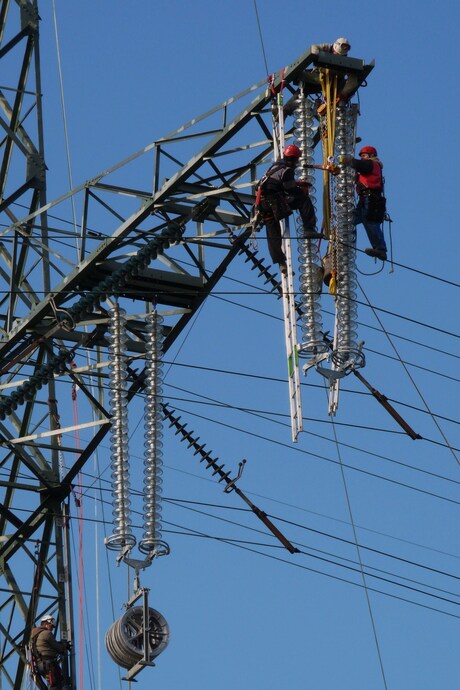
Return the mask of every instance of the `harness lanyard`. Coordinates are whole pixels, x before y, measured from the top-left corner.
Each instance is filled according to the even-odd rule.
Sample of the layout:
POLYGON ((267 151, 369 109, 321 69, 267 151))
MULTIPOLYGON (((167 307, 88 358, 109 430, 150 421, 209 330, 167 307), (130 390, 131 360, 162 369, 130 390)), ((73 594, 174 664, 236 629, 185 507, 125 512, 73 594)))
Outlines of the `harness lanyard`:
POLYGON ((268 74, 267 81, 269 89, 273 96, 276 96, 276 92, 274 87, 274 83, 275 75, 273 74, 269 75, 268 74))
MULTIPOLYGON (((389 273, 393 273, 394 271, 393 251, 392 230, 392 220, 390 215, 387 210, 386 210, 382 224, 382 231, 384 228, 385 221, 387 221, 388 225, 389 242, 390 250, 390 261, 391 267, 389 273)), ((382 196, 385 197, 385 179, 382 173, 381 177, 382 183, 382 196)))
MULTIPOLYGON (((285 84, 284 77, 286 68, 284 67, 281 71, 281 79, 280 86, 278 92, 276 90, 274 85, 275 79, 275 74, 270 74, 267 78, 268 87, 272 95, 272 99, 276 105, 278 112, 278 122, 281 130, 285 129, 284 128, 283 98, 282 93, 285 84)), ((282 147, 284 144, 284 132, 283 135, 283 140, 282 147)), ((275 144, 275 154, 276 152, 276 141, 275 144)), ((282 151, 278 151, 279 156, 282 151)))

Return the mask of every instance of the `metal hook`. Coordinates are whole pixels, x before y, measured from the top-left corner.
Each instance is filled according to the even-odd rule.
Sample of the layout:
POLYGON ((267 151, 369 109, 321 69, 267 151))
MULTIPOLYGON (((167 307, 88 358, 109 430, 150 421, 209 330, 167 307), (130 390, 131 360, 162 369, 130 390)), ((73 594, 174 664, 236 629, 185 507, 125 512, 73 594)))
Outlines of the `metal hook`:
POLYGON ((244 466, 246 462, 246 459, 243 459, 239 464, 238 474, 237 475, 234 479, 230 481, 224 489, 225 494, 226 493, 230 493, 234 488, 235 483, 240 479, 243 473, 244 466))

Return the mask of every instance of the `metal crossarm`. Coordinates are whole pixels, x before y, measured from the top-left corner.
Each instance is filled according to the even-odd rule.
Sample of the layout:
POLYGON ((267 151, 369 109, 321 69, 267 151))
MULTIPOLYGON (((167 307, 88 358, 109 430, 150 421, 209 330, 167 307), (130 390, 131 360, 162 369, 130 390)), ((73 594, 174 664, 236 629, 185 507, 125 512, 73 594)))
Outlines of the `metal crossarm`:
MULTIPOLYGON (((0 660, 0 682, 19 690, 25 686, 27 663, 23 647, 35 622, 47 609, 58 612, 60 633, 72 637, 70 552, 67 539, 69 500, 75 479, 108 434, 111 423, 104 386, 107 366, 109 312, 115 299, 127 310, 127 400, 129 404, 145 386, 146 322, 154 304, 164 315, 164 354, 168 351, 242 250, 248 235, 258 165, 265 165, 274 145, 270 107, 272 95, 264 80, 98 174, 88 170, 88 181, 54 200, 48 201, 41 94, 48 92, 40 72, 38 0, 6 0, 0 4, 0 56, 3 86, 0 92, 0 219, 2 230, 0 241, 0 466, 4 475, 0 485, 0 568, 6 595, 0 604, 2 648, 0 660), (78 388, 79 416, 75 422, 70 397, 73 384, 78 388), (75 204, 79 223, 69 220, 68 206, 75 204), (82 434, 77 445, 74 433, 91 429, 94 434, 82 434), (139 182, 139 170, 148 170, 147 177, 139 182)), ((286 228, 285 239, 289 268, 287 279, 282 278, 293 436, 296 441, 302 425, 297 356, 296 313, 289 234, 286 228)), ((292 94, 317 59, 308 50, 271 80, 276 92, 284 82, 292 94)), ((76 688, 75 670, 71 665, 67 686, 76 688)))

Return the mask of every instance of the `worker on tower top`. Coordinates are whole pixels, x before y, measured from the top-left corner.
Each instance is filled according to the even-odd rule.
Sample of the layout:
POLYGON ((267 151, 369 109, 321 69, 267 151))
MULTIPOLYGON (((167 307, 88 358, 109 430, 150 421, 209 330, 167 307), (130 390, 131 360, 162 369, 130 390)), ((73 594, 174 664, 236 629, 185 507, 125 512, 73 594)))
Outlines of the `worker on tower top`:
POLYGON ((370 242, 372 246, 364 250, 369 256, 378 258, 385 262, 387 258, 387 249, 383 233, 382 226, 386 210, 386 203, 384 192, 383 164, 378 157, 376 148, 372 146, 363 146, 359 152, 360 159, 356 159, 349 155, 339 156, 339 165, 352 167, 356 172, 356 189, 359 200, 354 212, 354 225, 363 224, 370 242))
POLYGON ((343 56, 347 56, 349 51, 351 48, 351 44, 347 38, 341 37, 342 38, 337 38, 335 42, 331 44, 332 43, 313 44, 311 47, 311 53, 317 54, 321 51, 343 56))
POLYGON ((269 253, 274 264, 279 264, 282 273, 287 274, 286 258, 282 246, 282 237, 280 221, 290 215, 293 210, 298 210, 303 224, 303 236, 308 239, 320 238, 322 235, 316 231, 316 218, 314 208, 308 193, 308 183, 295 180, 295 169, 301 154, 300 148, 292 144, 285 147, 283 151, 283 157, 272 164, 258 184, 256 202, 266 228, 269 253))
MULTIPOLYGON (((341 57, 347 57, 351 47, 351 45, 348 38, 340 37, 333 43, 312 44, 311 49, 311 53, 317 56, 320 52, 324 52, 341 57)), ((360 84, 355 74, 340 75, 338 83, 338 95, 337 102, 346 102, 355 92, 360 84)), ((326 108, 325 104, 319 106, 318 111, 318 115, 324 115, 326 108)))
MULTIPOLYGON (((310 46, 310 51, 312 55, 317 56, 321 52, 328 53, 338 57, 347 57, 351 46, 348 38, 340 37, 335 40, 334 43, 326 43, 314 44, 310 46)), ((338 81, 338 97, 337 102, 344 101, 348 101, 355 92, 359 86, 359 82, 355 74, 351 73, 344 73, 343 66, 338 81)), ((320 66, 308 70, 304 73, 308 76, 307 82, 311 93, 313 92, 312 85, 318 85, 317 91, 321 93, 321 83, 319 75, 320 66)), ((285 103, 284 112, 284 116, 292 115, 296 107, 297 101, 297 93, 285 103)), ((323 115, 325 111, 325 105, 317 111, 319 115, 323 115)))

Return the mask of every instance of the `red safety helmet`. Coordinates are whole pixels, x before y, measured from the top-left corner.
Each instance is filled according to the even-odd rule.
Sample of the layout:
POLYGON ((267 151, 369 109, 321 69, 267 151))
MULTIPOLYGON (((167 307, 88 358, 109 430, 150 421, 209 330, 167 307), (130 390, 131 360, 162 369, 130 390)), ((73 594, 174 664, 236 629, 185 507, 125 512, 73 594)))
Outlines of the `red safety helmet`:
POLYGON ((363 154, 361 153, 366 153, 370 155, 371 156, 377 157, 377 150, 372 146, 365 146, 359 151, 359 155, 363 154))
POLYGON ((286 146, 283 151, 283 156, 286 157, 297 158, 301 157, 301 150, 295 145, 290 145, 286 146))

